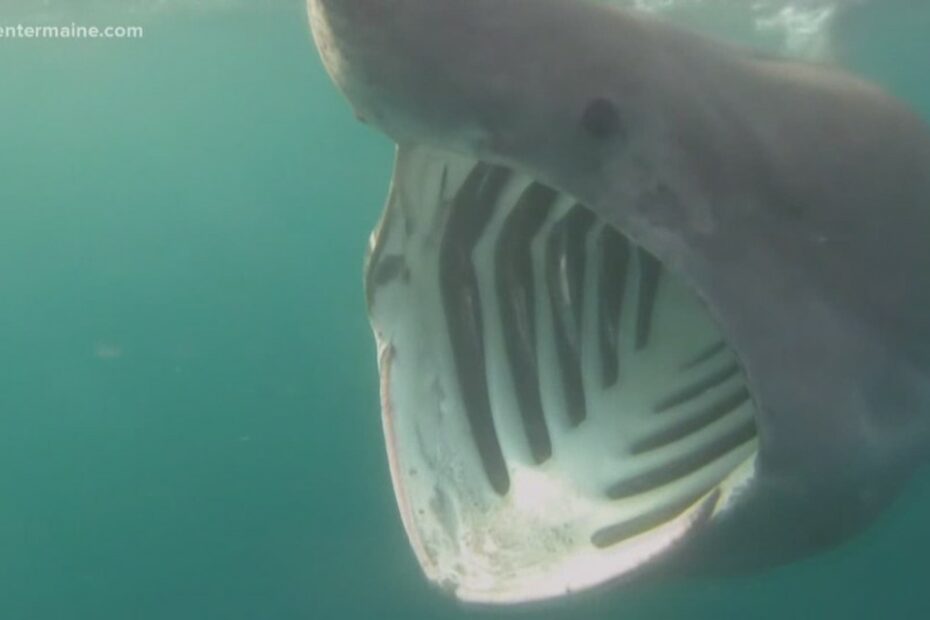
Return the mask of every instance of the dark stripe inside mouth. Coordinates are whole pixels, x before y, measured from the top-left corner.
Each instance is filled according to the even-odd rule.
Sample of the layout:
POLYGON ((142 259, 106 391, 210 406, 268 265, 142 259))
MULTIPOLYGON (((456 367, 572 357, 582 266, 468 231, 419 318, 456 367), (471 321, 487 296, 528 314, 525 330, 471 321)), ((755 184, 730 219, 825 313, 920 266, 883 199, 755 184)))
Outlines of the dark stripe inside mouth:
POLYGON ((685 438, 732 413, 750 401, 751 397, 747 388, 741 386, 731 393, 701 408, 691 417, 679 424, 649 437, 634 444, 631 450, 633 454, 641 454, 668 445, 685 438))
POLYGON ((658 288, 659 280, 661 273, 661 265, 659 261, 645 251, 640 251, 640 289, 636 331, 636 350, 644 350, 649 343, 658 288))
POLYGON ((601 231, 599 242, 601 261, 598 283, 601 292, 599 329, 601 348, 601 362, 603 370, 602 378, 604 387, 609 387, 617 383, 619 376, 619 360, 621 316, 626 288, 624 284, 627 277, 631 259, 630 243, 621 235, 610 227, 604 227, 601 231))
POLYGON ((734 361, 721 368, 674 392, 655 405, 654 409, 655 413, 663 413, 687 403, 699 397, 709 390, 718 386, 740 374, 740 368, 738 363, 734 361))
POLYGON ((554 190, 538 184, 531 184, 522 194, 503 225, 496 251, 496 282, 504 339, 520 411, 535 463, 543 463, 552 455, 552 447, 549 432, 544 419, 539 381, 536 323, 537 319, 534 274, 530 244, 545 222, 558 196, 554 190))
POLYGON ((707 466, 753 439, 756 435, 755 422, 749 419, 736 428, 714 438, 708 444, 678 455, 671 460, 654 469, 615 484, 608 489, 607 496, 615 500, 627 498, 653 490, 681 479, 707 466))
POLYGON ((598 530, 591 537, 592 544, 599 548, 606 548, 620 543, 648 530, 661 525, 681 515, 697 502, 703 499, 706 503, 705 514, 698 517, 706 517, 719 498, 719 490, 715 491, 708 497, 704 498, 712 489, 708 488, 652 509, 646 513, 625 521, 598 530))
POLYGON ((472 252, 494 212, 500 194, 510 175, 506 169, 479 164, 469 176, 455 198, 440 252, 440 283, 448 328, 463 404, 480 458, 491 485, 498 494, 506 494, 511 484, 492 414, 486 375, 486 366, 483 342, 483 323, 480 307, 477 276, 471 257, 472 252))
POLYGON ((586 238, 596 221, 593 214, 586 208, 576 204, 563 219, 554 225, 547 244, 546 272, 550 303, 553 315, 553 335, 561 371, 564 405, 572 425, 577 427, 586 417, 586 404, 582 375, 581 342, 580 338, 584 298, 584 277, 586 266, 586 238))

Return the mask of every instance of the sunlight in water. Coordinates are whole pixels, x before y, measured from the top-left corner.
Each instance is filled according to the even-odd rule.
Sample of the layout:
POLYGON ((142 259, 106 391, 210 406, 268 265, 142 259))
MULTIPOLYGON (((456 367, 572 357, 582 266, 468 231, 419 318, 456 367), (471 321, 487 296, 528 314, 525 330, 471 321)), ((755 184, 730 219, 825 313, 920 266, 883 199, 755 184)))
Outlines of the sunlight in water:
POLYGON ((671 20, 691 26, 742 44, 748 44, 765 52, 817 60, 829 58, 833 53, 832 30, 838 16, 847 9, 864 4, 869 0, 758 0, 753 2, 730 0, 608 0, 612 3, 662 15, 671 20))

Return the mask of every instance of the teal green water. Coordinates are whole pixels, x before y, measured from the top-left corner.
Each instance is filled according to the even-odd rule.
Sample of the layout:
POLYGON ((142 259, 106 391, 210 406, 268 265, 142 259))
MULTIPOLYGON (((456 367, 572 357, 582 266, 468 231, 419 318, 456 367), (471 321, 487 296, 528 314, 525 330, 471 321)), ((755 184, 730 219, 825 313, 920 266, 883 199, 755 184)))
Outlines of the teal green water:
MULTIPOLYGON (((144 41, 0 41, 0 565, 0 620, 257 620, 500 617, 502 613, 464 608, 427 586, 405 541, 390 488, 379 421, 374 353, 364 310, 360 265, 368 233, 382 210, 393 146, 355 122, 319 67, 299 6, 287 3, 273 10, 223 11, 148 19, 144 41)), ((930 610, 926 559, 930 549, 930 475, 928 471, 873 529, 838 551, 766 574, 728 580, 672 584, 590 596, 566 604, 505 614, 546 619, 801 618, 921 618, 930 610)), ((843 26, 852 42, 843 52, 850 63, 930 112, 925 66, 930 19, 911 5, 908 19, 873 11, 843 26)))

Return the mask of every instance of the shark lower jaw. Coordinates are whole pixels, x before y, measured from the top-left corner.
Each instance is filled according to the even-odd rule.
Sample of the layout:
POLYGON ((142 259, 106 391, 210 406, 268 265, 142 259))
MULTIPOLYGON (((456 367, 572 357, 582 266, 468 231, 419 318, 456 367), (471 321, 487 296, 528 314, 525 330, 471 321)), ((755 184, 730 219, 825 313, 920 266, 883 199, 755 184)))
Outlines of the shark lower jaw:
POLYGON ((752 479, 758 446, 754 404, 740 363, 695 293, 661 263, 571 198, 512 170, 425 147, 405 147, 399 150, 388 208, 372 242, 367 268, 367 295, 379 353, 383 421, 393 482, 406 531, 426 577, 464 601, 482 603, 517 603, 553 598, 629 577, 716 517, 752 479))

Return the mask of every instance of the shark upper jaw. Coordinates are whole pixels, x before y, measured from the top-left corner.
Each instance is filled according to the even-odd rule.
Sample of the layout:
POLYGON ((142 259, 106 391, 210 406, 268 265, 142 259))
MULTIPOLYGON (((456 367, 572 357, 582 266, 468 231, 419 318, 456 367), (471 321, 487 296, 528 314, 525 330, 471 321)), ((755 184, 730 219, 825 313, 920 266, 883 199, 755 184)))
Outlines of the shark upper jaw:
MULTIPOLYGON (((607 160, 616 165, 618 148, 630 159, 648 161, 663 154, 654 150, 658 132, 666 131, 660 116, 681 115, 683 110, 657 111, 652 100, 678 102, 686 93, 673 92, 676 79, 656 80, 650 76, 700 70, 684 66, 655 42, 654 24, 647 28, 639 19, 583 0, 568 2, 561 0, 476 0, 470 3, 412 0, 308 0, 310 24, 325 66, 359 118, 401 144, 422 144, 523 168, 557 186, 567 178, 595 175, 607 160), (570 25, 582 15, 587 35, 579 38, 570 25), (533 19, 527 19, 526 8, 531 7, 533 19)), ((728 64, 725 57, 708 61, 722 66, 728 64)), ((596 196, 582 197, 593 206, 596 196)), ((583 190, 579 185, 570 189, 576 194, 583 190)))

